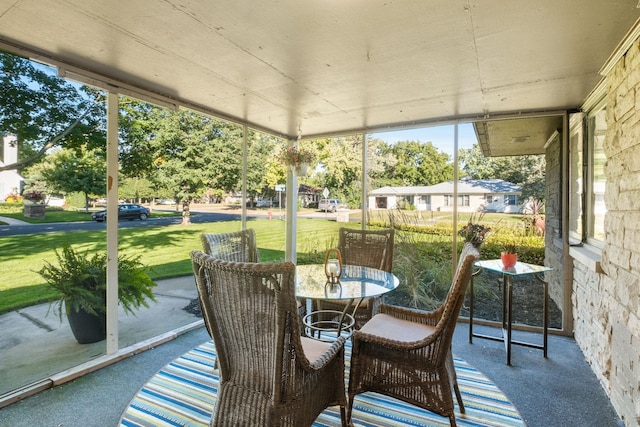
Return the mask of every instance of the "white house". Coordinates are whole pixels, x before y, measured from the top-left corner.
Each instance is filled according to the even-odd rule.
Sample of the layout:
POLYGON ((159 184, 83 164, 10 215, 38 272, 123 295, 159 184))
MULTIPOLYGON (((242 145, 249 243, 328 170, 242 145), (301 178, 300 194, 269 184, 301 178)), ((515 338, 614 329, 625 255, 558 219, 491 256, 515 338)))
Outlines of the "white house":
MULTIPOLYGON (((22 188, 24 180, 22 176, 15 170, 7 170, 5 171, 0 171, 0 201, 5 201, 8 195, 12 193, 19 194, 22 188)), ((17 162, 18 150, 17 137, 14 135, 5 135, 3 138, 2 149, 0 152, 0 166, 3 166, 17 162)))
MULTIPOLYGON (((490 180, 458 180, 457 196, 458 200, 458 211, 465 212, 485 211, 490 212, 518 212, 522 209, 521 188, 515 184, 498 179, 490 180)), ((407 204, 413 205, 417 210, 438 211, 452 211, 454 203, 454 181, 449 181, 430 186, 383 187, 369 192, 369 206, 373 209, 394 209, 407 204)))

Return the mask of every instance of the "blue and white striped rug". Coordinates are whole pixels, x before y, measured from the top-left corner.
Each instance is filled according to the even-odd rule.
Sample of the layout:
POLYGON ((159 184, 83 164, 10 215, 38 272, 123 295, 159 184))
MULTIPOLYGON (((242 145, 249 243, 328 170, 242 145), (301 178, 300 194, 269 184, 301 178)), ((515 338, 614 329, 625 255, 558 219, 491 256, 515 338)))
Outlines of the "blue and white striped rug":
MULTIPOLYGON (((208 426, 215 402, 219 378, 213 368, 216 355, 213 342, 209 341, 193 349, 165 366, 146 383, 132 400, 121 417, 120 426, 208 426)), ((480 372, 457 357, 454 361, 466 413, 456 413, 456 420, 459 427, 500 426, 526 426, 516 408, 497 387, 480 372)), ((354 403, 353 420, 355 426, 375 427, 435 426, 449 426, 448 419, 397 400, 374 393, 364 393, 357 396, 354 403)), ((322 413, 312 426, 340 426, 339 408, 333 406, 322 413)), ((348 365, 350 345, 346 345, 346 360, 348 365)))

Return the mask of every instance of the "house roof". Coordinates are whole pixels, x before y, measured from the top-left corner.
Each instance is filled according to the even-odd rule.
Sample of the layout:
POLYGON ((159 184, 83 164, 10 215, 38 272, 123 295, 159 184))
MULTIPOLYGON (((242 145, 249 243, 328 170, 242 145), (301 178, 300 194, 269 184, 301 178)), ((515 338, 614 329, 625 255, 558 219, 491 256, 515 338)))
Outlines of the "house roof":
MULTIPOLYGON (((508 194, 521 194, 521 188, 517 185, 503 180, 495 179, 490 180, 466 180, 458 181, 458 194, 487 194, 491 193, 508 194)), ((406 195, 429 194, 453 194, 453 181, 449 181, 429 186, 424 186, 384 187, 370 191, 370 196, 393 195, 406 195)))
MULTIPOLYGON (((540 0, 533 2, 494 0, 471 1, 467 0, 355 0, 343 1, 277 0, 161 1, 135 0, 0 0, 0 48, 58 66, 60 75, 169 106, 185 106, 291 139, 423 126, 442 122, 483 120, 578 108, 600 80, 600 70, 640 14, 636 0, 540 0)), ((538 143, 531 138, 525 147, 532 147, 538 143)))

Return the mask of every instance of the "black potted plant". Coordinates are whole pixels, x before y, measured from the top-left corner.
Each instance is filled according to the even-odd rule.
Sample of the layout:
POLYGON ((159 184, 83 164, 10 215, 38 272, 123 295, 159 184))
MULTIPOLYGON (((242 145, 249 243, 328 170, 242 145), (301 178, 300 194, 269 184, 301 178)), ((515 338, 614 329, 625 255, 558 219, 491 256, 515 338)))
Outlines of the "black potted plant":
MULTIPOLYGON (((67 316, 71 329, 77 341, 82 344, 100 341, 106 338, 106 271, 107 257, 105 253, 97 253, 91 256, 87 253, 81 254, 77 252, 68 244, 64 244, 61 251, 56 250, 57 266, 45 261, 45 265, 38 272, 52 288, 59 292, 60 298, 56 305, 57 313, 61 319, 64 312, 67 316)), ((118 300, 127 314, 134 314, 135 309, 149 306, 147 300, 154 301, 153 288, 157 285, 149 276, 139 257, 127 256, 118 256, 118 300)))

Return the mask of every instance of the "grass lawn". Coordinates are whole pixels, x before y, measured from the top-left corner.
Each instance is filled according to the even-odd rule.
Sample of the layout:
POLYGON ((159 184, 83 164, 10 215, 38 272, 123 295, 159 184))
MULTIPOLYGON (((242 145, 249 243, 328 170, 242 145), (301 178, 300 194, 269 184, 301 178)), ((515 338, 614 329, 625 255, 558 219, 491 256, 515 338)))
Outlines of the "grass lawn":
MULTIPOLYGON (((45 261, 55 263, 55 250, 65 242, 82 251, 106 250, 106 230, 65 233, 36 234, 4 237, 0 238, 0 272, 0 314, 54 298, 55 294, 46 286, 37 271, 43 266, 45 261)), ((241 229, 240 221, 185 225, 175 225, 158 227, 128 228, 119 230, 120 253, 141 255, 142 261, 150 267, 150 274, 155 280, 192 274, 190 250, 201 249, 200 234, 236 231, 241 229)), ((338 228, 344 224, 333 221, 298 219, 298 258, 300 262, 323 262, 326 249, 336 246, 338 228)), ((285 221, 265 220, 248 221, 248 227, 256 230, 261 262, 283 261, 285 256, 285 221)))

